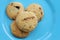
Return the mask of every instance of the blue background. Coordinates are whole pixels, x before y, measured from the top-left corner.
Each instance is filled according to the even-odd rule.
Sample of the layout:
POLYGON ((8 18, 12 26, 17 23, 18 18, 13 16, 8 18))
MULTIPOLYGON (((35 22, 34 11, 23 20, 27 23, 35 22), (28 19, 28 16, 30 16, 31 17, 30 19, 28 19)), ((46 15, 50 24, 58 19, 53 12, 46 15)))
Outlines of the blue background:
POLYGON ((60 7, 59 0, 0 0, 0 28, 1 26, 0 31, 0 40, 60 40, 60 30, 59 32, 60 28, 60 24, 59 26, 60 22, 60 7), (35 3, 40 4, 43 8, 44 12, 44 16, 41 22, 39 22, 35 30, 31 32, 29 36, 28 37, 23 39, 14 37, 11 33, 10 27, 10 23, 11 24, 13 20, 9 19, 7 15, 6 14, 6 9, 7 5, 11 2, 20 2, 25 6, 23 7, 27 8, 29 4, 35 3))

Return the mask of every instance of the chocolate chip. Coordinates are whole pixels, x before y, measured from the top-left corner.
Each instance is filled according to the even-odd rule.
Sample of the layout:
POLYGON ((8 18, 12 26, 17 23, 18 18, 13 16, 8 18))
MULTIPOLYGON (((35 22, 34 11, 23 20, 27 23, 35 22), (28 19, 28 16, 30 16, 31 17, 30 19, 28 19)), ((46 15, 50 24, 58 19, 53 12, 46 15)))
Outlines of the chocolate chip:
POLYGON ((13 6, 16 7, 17 9, 21 9, 20 8, 19 6, 13 6))
POLYGON ((40 6, 39 9, 41 10, 40 6))
POLYGON ((41 16, 43 14, 41 11, 41 16))
POLYGON ((26 9, 25 11, 27 11, 26 9))
POLYGON ((33 17, 35 16, 31 17, 32 19, 36 17, 33 17))
POLYGON ((11 3, 11 7, 13 4, 14 3, 11 3))

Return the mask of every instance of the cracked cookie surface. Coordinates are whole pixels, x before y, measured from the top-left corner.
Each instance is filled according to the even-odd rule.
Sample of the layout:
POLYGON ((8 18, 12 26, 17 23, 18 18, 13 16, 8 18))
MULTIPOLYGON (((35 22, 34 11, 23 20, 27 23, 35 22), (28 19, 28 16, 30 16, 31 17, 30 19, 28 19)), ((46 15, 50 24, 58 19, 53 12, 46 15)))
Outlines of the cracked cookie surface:
POLYGON ((36 15, 32 12, 24 11, 24 12, 18 15, 16 19, 16 23, 18 27, 19 28, 23 31, 28 32, 32 31, 36 26, 38 21, 36 15))

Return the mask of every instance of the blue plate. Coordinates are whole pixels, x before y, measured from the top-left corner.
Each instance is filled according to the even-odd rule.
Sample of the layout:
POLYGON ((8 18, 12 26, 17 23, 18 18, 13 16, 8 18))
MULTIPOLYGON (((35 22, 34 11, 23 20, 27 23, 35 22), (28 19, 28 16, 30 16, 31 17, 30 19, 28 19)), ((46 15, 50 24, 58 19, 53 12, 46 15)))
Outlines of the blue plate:
MULTIPOLYGON (((57 14, 56 9, 56 8, 53 2, 54 1, 44 0, 1 0, 0 3, 1 7, 0 5, 0 28, 1 26, 0 31, 0 40, 60 40, 58 37, 54 37, 58 35, 55 35, 59 33, 56 33, 56 27, 57 25, 56 20, 57 22, 56 17, 56 12, 57 14), (19 2, 23 4, 25 8, 29 7, 27 6, 33 3, 40 4, 42 7, 44 12, 44 16, 42 20, 40 21, 35 29, 36 30, 34 30, 30 33, 28 37, 21 39, 23 38, 16 38, 16 37, 12 35, 10 27, 10 23, 11 24, 13 20, 9 19, 7 15, 6 14, 6 9, 7 5, 11 2, 19 2), (56 24, 56 25, 55 26, 55 24, 56 24)), ((56 3, 56 5, 57 5, 57 4, 56 3)), ((59 29, 59 28, 58 27, 58 29, 59 29)), ((60 36, 59 35, 59 37, 60 37, 60 36)))

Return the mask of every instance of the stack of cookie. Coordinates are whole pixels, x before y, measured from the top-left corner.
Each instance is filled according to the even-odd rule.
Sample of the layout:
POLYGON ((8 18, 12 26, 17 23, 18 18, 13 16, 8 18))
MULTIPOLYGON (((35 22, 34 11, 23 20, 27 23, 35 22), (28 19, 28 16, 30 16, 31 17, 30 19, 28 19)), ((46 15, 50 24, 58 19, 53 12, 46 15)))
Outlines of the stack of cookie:
POLYGON ((23 5, 21 3, 17 2, 12 2, 14 3, 10 3, 7 8, 7 15, 8 15, 10 19, 14 20, 11 25, 11 28, 12 34, 18 37, 23 38, 28 36, 31 31, 35 29, 39 21, 42 19, 43 15, 43 11, 41 6, 37 4, 32 4, 29 6, 27 7, 29 8, 24 9, 23 5))

